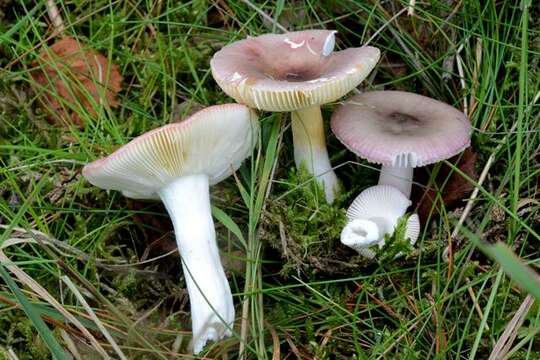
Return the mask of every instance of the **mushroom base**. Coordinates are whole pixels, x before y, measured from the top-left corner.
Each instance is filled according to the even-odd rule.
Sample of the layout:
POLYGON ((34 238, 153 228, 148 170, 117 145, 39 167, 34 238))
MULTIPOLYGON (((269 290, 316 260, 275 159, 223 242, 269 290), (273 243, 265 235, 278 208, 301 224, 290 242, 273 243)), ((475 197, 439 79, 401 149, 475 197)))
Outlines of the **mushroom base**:
POLYGON ((334 200, 336 195, 340 189, 340 184, 338 179, 332 168, 326 146, 323 122, 321 111, 319 105, 295 111, 291 113, 295 163, 299 170, 304 165, 308 171, 315 176, 324 189, 327 201, 330 205, 334 200))
POLYGON ((158 192, 173 222, 178 247, 182 260, 182 265, 189 295, 191 309, 193 340, 193 353, 200 353, 208 340, 217 340, 231 335, 235 314, 231 291, 220 260, 219 252, 216 242, 214 225, 211 214, 208 177, 204 175, 193 175, 180 178, 171 183, 158 192))

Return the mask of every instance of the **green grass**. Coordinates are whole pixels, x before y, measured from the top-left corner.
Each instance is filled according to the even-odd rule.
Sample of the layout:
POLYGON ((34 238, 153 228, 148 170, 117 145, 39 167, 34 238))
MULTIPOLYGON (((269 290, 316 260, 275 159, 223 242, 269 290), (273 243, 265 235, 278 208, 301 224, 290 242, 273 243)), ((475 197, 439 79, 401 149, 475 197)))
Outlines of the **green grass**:
MULTIPOLYGON (((479 174, 487 167, 485 179, 467 179, 479 189, 472 207, 460 223, 467 198, 455 209, 444 210, 424 227, 415 252, 408 257, 365 264, 338 243, 343 211, 358 193, 377 181, 377 167, 354 157, 328 132, 327 141, 333 164, 347 191, 332 207, 311 196, 313 184, 293 171, 292 141, 286 114, 261 113, 260 145, 235 176, 212 188, 213 212, 238 314, 233 337, 206 348, 209 357, 261 359, 283 358, 432 359, 487 359, 506 328, 516 333, 499 358, 540 359, 540 309, 537 301, 525 310, 524 321, 513 329, 510 322, 529 292, 538 299, 538 281, 531 271, 540 267, 540 131, 540 8, 535 1, 417 1, 414 17, 403 13, 389 22, 409 2, 347 1, 248 2, 242 1, 57 1, 69 34, 116 63, 124 79, 118 108, 108 111, 94 102, 95 116, 78 104, 63 104, 85 121, 85 128, 50 125, 38 95, 44 89, 31 78, 38 53, 54 41, 44 2, 0 1, 0 244, 19 239, 19 243, 1 249, 9 261, 0 263, 0 343, 4 358, 43 359, 77 351, 81 359, 99 355, 95 346, 89 346, 92 337, 114 359, 118 354, 60 277, 69 276, 128 359, 187 358, 190 335, 189 305, 169 220, 161 204, 131 200, 91 186, 79 173, 84 164, 108 154, 137 135, 182 118, 202 106, 232 101, 216 86, 209 70, 209 58, 228 42, 273 31, 324 28, 339 30, 338 47, 360 46, 373 36, 370 45, 379 47, 383 55, 379 65, 361 87, 365 89, 400 89, 430 96, 467 110, 474 128, 472 139, 479 174), (62 305, 58 308, 36 288, 37 283, 62 305), (443 250, 451 238, 453 252, 448 263, 443 250), (281 244, 283 235, 290 242, 285 253, 281 244), (29 276, 19 278, 12 265, 29 276), (79 325, 66 320, 67 311, 79 325)), ((336 103, 322 109, 327 120, 336 103)))

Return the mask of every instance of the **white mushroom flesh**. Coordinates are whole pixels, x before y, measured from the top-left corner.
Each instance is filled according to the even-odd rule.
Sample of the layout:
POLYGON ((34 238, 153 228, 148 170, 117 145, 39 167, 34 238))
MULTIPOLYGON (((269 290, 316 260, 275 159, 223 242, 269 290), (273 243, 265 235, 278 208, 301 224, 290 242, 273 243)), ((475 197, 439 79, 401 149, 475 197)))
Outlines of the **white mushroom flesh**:
POLYGON ((224 272, 220 259, 211 212, 209 192, 209 184, 207 175, 192 175, 182 177, 170 183, 159 191, 159 195, 165 206, 173 223, 178 248, 182 261, 182 265, 189 295, 191 311, 193 339, 193 353, 200 353, 208 340, 218 340, 231 335, 235 316, 235 312, 230 287, 224 272))
MULTIPOLYGON (((400 219, 405 213, 412 202, 397 189, 388 185, 378 185, 369 188, 360 193, 350 206, 347 212, 348 223, 341 232, 341 242, 355 250, 360 254, 368 258, 372 258, 376 255, 370 248, 375 245, 382 247, 385 242, 384 238, 386 234, 392 234, 394 231, 400 219)), ((419 225, 418 216, 415 214, 408 219, 405 237, 414 245, 419 235, 419 225)))

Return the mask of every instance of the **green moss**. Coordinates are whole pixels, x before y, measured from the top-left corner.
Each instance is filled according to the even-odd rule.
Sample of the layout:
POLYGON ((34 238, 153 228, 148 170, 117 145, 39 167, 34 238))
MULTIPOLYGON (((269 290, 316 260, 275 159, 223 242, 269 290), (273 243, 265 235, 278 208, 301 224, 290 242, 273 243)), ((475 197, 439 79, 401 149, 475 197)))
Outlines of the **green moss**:
POLYGON ((332 206, 326 203, 323 189, 305 169, 299 170, 293 169, 289 171, 287 179, 280 181, 274 192, 275 196, 269 200, 266 216, 263 220, 262 236, 270 245, 280 253, 283 260, 282 275, 286 276, 304 274, 354 274, 367 265, 378 263, 394 263, 396 267, 415 260, 421 251, 426 257, 438 250, 439 245, 431 241, 424 241, 421 248, 411 245, 409 240, 405 238, 408 215, 399 220, 395 233, 385 236, 385 244, 381 249, 377 246, 372 247, 377 256, 372 260, 359 255, 353 250, 341 244, 340 239, 341 232, 346 223, 346 209, 355 194, 345 192, 339 195, 332 206))
POLYGON ((263 237, 271 246, 280 252, 284 262, 281 272, 284 276, 305 273, 346 273, 358 267, 358 263, 366 261, 358 257, 355 252, 342 245, 339 240, 341 231, 346 222, 346 211, 343 205, 349 194, 340 194, 332 206, 326 203, 323 189, 305 169, 299 170, 293 169, 289 171, 287 179, 281 181, 274 191, 275 196, 269 200, 267 212, 263 221, 263 237))
POLYGON ((4 313, 0 320, 0 325, 3 330, 2 335, 0 338, 0 343, 4 346, 13 348, 20 360, 33 359, 39 360, 50 358, 50 354, 46 345, 35 329, 32 323, 25 315, 22 311, 14 311, 16 312, 4 313))
POLYGON ((414 247, 406 237, 407 227, 407 222, 410 216, 411 215, 405 215, 399 219, 398 223, 395 230, 392 234, 385 234, 385 245, 379 250, 378 248, 376 251, 377 255, 377 259, 381 262, 385 262, 394 259, 399 255, 409 255, 413 253, 414 247))

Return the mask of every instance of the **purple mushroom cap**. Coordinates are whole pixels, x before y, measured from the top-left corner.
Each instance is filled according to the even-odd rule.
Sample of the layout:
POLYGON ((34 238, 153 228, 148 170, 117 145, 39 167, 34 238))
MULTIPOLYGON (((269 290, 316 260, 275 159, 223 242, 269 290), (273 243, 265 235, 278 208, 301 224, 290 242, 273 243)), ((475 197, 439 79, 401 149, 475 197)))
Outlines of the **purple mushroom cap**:
POLYGON ((337 100, 357 86, 373 69, 380 57, 380 52, 377 48, 368 46, 357 48, 350 48, 340 51, 333 51, 336 31, 328 30, 309 30, 279 34, 267 34, 238 41, 224 47, 214 55, 211 61, 212 74, 219 86, 230 96, 240 103, 265 111, 292 111, 337 100))
POLYGON ((359 156, 371 162, 387 166, 410 167, 419 167, 440 161, 456 155, 470 145, 471 124, 466 116, 460 111, 445 103, 423 96, 411 93, 399 91, 374 91, 364 93, 351 98, 338 108, 333 114, 331 122, 332 130, 340 141, 350 150, 359 156))

